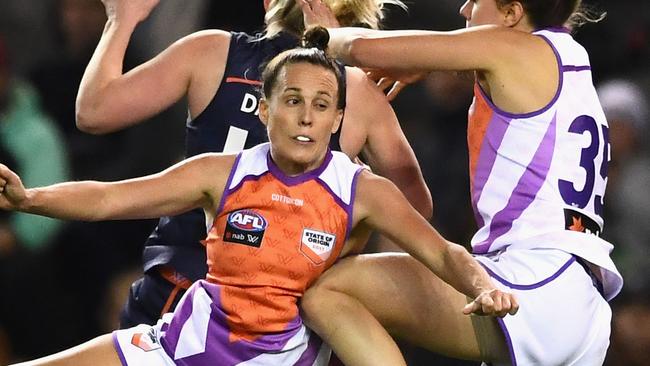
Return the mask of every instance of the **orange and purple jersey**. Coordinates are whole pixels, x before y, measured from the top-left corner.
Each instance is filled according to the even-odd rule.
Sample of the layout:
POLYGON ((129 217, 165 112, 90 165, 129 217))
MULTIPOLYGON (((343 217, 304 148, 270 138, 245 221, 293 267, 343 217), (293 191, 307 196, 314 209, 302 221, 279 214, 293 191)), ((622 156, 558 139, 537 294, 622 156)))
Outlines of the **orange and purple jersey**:
POLYGON ((170 358, 180 365, 240 365, 253 364, 284 365, 314 365, 319 356, 320 341, 305 328, 299 315, 298 301, 308 287, 336 261, 350 232, 356 181, 361 168, 342 153, 328 151, 324 162, 319 168, 299 176, 288 176, 278 169, 270 157, 269 144, 262 144, 238 154, 213 221, 209 223, 206 244, 209 271, 206 279, 195 282, 178 305, 170 322, 163 327, 159 342, 170 358))

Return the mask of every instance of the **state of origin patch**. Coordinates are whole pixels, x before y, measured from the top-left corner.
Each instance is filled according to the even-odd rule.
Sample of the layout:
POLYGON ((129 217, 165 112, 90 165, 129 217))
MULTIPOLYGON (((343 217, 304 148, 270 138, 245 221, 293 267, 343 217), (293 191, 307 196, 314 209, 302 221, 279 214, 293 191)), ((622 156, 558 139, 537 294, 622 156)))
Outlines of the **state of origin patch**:
POLYGON ((237 243, 259 248, 263 238, 264 233, 268 225, 267 220, 260 214, 251 210, 246 209, 232 212, 228 215, 225 231, 222 239, 227 242, 237 243))

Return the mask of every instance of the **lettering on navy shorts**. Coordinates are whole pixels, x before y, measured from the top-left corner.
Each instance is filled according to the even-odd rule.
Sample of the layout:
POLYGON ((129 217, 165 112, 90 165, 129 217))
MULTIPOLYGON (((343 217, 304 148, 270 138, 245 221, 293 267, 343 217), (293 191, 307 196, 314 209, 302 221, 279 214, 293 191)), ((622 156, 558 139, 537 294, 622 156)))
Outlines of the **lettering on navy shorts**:
POLYGON ((267 220, 261 215, 251 210, 246 209, 232 212, 228 216, 225 231, 223 236, 224 241, 246 245, 259 248, 263 238, 264 233, 268 225, 267 220))
POLYGON ((577 211, 565 208, 564 210, 565 224, 565 230, 576 231, 599 236, 601 235, 601 230, 598 224, 593 220, 587 216, 577 211))

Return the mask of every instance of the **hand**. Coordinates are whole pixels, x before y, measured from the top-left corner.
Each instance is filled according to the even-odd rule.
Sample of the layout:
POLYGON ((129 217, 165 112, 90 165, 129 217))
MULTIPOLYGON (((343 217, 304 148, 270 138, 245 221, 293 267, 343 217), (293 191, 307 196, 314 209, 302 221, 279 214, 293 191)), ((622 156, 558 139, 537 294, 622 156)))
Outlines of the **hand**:
POLYGON ((3 164, 0 164, 0 209, 9 210, 17 210, 26 199, 26 190, 20 179, 16 174, 3 164))
POLYGON ((341 27, 339 23, 331 9, 321 0, 299 0, 299 4, 301 7, 303 13, 305 29, 317 26, 321 26, 327 28, 336 28, 341 27))
POLYGON ((503 292, 497 289, 482 292, 476 299, 466 305, 463 309, 463 313, 467 315, 471 314, 493 316, 503 317, 507 314, 513 315, 518 311, 519 305, 514 295, 512 294, 503 292))
POLYGON ((107 18, 113 20, 131 20, 137 23, 141 22, 148 17, 152 10, 156 7, 160 0, 102 0, 106 10, 107 18))
POLYGON ((407 86, 421 80, 427 76, 430 72, 405 72, 391 71, 376 69, 364 69, 368 77, 377 83, 378 87, 385 92, 389 101, 394 100, 397 95, 407 86), (386 92, 387 88, 389 92, 386 92))

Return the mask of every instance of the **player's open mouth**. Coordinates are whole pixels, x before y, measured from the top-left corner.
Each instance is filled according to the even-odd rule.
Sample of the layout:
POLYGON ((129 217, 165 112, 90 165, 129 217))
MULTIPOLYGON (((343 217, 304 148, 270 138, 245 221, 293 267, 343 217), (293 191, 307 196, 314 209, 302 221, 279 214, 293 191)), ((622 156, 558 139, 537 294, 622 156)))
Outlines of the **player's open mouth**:
POLYGON ((300 136, 296 136, 295 139, 301 142, 312 142, 313 140, 307 136, 299 135, 300 136))

